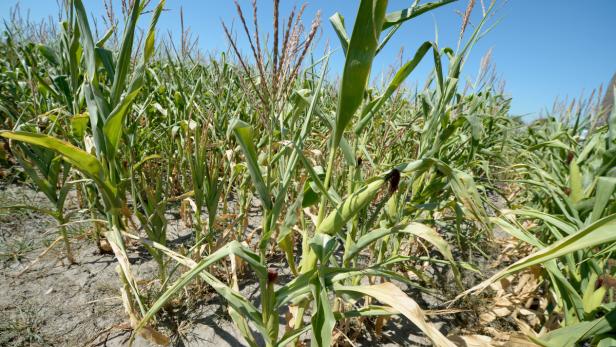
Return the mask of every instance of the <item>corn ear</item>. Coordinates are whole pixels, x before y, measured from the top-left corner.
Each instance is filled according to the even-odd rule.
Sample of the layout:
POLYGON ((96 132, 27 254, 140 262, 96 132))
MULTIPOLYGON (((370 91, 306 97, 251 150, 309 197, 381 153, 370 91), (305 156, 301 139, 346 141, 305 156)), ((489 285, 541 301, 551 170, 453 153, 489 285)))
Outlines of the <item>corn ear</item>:
POLYGON ((383 185, 386 181, 385 178, 377 178, 352 194, 344 200, 342 204, 341 204, 324 219, 317 229, 317 233, 322 233, 330 235, 337 234, 346 223, 370 203, 378 193, 383 185))

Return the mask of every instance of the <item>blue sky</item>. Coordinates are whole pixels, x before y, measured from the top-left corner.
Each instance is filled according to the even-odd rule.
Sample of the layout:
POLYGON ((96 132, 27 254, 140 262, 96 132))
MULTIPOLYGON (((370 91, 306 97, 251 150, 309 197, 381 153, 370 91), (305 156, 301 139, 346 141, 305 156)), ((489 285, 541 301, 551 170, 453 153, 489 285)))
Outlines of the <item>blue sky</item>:
MULTIPOLYGON (((616 21, 612 18, 616 12, 616 0, 510 0, 499 6, 496 17, 500 22, 474 49, 465 67, 464 75, 471 78, 477 73, 481 57, 492 48, 492 60, 500 77, 506 81, 506 92, 513 97, 512 113, 532 117, 551 106, 555 98, 577 98, 582 94, 588 96, 594 88, 607 83, 616 70, 616 21)), ((375 79, 392 64, 396 64, 401 47, 405 58, 410 57, 423 41, 434 39, 437 26, 440 46, 456 47, 461 21, 459 13, 464 11, 467 1, 460 0, 409 22, 398 32, 378 58, 373 69, 375 79)), ((232 0, 168 0, 166 7, 170 10, 163 14, 159 25, 160 33, 166 35, 170 31, 177 35, 180 31, 179 8, 183 7, 186 26, 199 36, 199 47, 203 50, 224 51, 228 46, 221 27, 221 20, 230 23, 235 19, 235 29, 239 28, 232 0)), ((313 18, 317 10, 321 11, 322 31, 315 55, 320 55, 327 40, 334 49, 340 46, 326 18, 338 11, 345 17, 347 29, 350 33, 358 1, 348 0, 307 0, 308 6, 304 18, 313 18)), ((57 14, 56 0, 19 0, 21 8, 29 11, 30 18, 35 20, 57 14)), ((426 59, 408 79, 410 85, 423 84, 432 66, 432 59, 426 59)), ((258 0, 260 22, 262 29, 271 27, 271 0, 258 0)), ((102 0, 84 0, 87 10, 97 17, 104 14, 102 0)), ((343 66, 342 52, 337 51, 331 61, 331 76, 336 76, 343 66)), ((9 9, 19 1, 13 0, 1 0, 0 5, 0 17, 8 19, 9 9)), ((389 11, 407 7, 412 0, 389 0, 389 11)), ((281 0, 281 16, 289 13, 292 6, 304 1, 281 0)), ((478 0, 472 18, 476 24, 482 12, 478 0)), ((249 0, 239 0, 249 12, 249 0)), ((240 40, 244 52, 248 52, 244 42, 240 40)))

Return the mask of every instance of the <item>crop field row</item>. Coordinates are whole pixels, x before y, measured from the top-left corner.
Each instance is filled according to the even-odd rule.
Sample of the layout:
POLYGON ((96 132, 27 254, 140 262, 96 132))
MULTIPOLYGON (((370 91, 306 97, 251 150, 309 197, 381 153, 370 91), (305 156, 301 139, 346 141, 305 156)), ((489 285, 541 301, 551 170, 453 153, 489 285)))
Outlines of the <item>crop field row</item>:
POLYGON ((257 22, 257 4, 238 4, 235 27, 223 23, 230 48, 224 53, 197 56, 185 34, 180 45, 158 37, 157 22, 165 13, 165 0, 124 2, 123 25, 98 31, 82 0, 67 0, 60 25, 44 38, 22 22, 7 23, 0 44, 0 222, 0 258, 1 264, 0 345, 105 345, 111 335, 121 333, 114 345, 183 345, 310 346, 407 345, 464 346, 616 346, 615 254, 616 233, 616 108, 606 110, 596 97, 555 108, 550 116, 529 122, 510 115, 511 101, 491 74, 487 57, 475 81, 465 81, 462 72, 471 49, 494 26, 495 3, 470 1, 462 18, 459 46, 453 49, 428 40, 414 49, 414 54, 378 85, 371 80, 372 63, 400 27, 454 1, 414 2, 407 9, 392 9, 386 0, 356 0, 356 16, 351 27, 339 13, 303 19, 304 6, 286 14, 279 13, 279 0, 273 0, 272 31, 257 22), (331 79, 330 50, 321 55, 313 49, 320 26, 333 25, 345 58, 338 80, 331 79), (191 340, 189 329, 200 320, 213 328, 218 336, 233 335, 232 340, 191 340), (421 88, 409 89, 405 83, 422 61, 434 69, 421 88), (482 11, 481 21, 469 24, 471 11, 482 11), (249 42, 244 52, 237 37, 249 42))

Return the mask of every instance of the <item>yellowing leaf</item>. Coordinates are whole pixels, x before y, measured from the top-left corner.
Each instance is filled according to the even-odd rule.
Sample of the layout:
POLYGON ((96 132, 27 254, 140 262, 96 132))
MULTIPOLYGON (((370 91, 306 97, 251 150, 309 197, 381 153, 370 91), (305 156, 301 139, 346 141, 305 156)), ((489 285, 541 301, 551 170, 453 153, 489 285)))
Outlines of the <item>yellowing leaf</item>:
POLYGON ((335 286, 334 289, 337 292, 351 292, 360 293, 374 298, 385 304, 390 306, 406 317, 412 322, 430 338, 434 345, 439 347, 443 346, 452 347, 456 346, 453 342, 446 338, 434 325, 427 321, 425 313, 414 300, 392 283, 387 282, 382 284, 367 286, 335 286))

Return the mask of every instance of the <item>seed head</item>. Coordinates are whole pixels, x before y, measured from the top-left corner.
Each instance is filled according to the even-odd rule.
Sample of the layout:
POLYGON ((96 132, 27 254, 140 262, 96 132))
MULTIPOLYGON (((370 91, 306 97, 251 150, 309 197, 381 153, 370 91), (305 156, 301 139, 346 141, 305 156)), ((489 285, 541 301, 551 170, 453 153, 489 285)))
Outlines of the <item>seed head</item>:
POLYGON ((461 40, 463 36, 467 26, 469 22, 470 16, 472 12, 473 8, 475 4, 475 0, 470 0, 468 4, 463 17, 462 24, 460 32, 460 40, 461 40))

